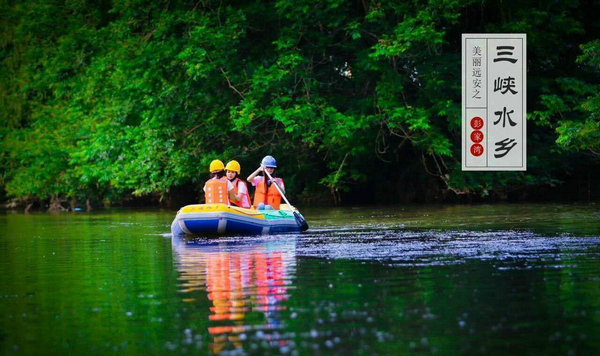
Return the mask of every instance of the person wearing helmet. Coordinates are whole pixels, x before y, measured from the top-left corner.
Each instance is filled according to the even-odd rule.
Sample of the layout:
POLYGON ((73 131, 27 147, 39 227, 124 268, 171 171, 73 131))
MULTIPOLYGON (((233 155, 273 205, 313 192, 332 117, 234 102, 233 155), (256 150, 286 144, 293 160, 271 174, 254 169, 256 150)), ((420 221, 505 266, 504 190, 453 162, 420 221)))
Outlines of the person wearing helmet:
POLYGON ((233 201, 240 201, 239 197, 235 195, 233 185, 225 176, 224 165, 222 161, 218 160, 213 160, 209 165, 210 179, 205 184, 203 189, 205 193, 205 203, 208 204, 218 204, 217 203, 229 205, 233 201))
POLYGON ((232 203, 240 207, 245 208, 251 208, 250 200, 248 192, 248 188, 246 184, 243 180, 239 179, 239 175, 241 172, 241 166, 236 160, 232 160, 225 165, 226 176, 229 182, 233 184, 234 189, 234 193, 236 197, 241 198, 238 201, 232 200, 232 203))
POLYGON ((276 159, 269 155, 262 159, 260 167, 253 172, 247 179, 255 188, 254 202, 253 203, 257 210, 280 210, 281 195, 275 185, 279 187, 282 193, 285 194, 283 179, 274 176, 274 172, 277 167, 276 159), (264 174, 265 170, 273 179, 272 181, 264 174))

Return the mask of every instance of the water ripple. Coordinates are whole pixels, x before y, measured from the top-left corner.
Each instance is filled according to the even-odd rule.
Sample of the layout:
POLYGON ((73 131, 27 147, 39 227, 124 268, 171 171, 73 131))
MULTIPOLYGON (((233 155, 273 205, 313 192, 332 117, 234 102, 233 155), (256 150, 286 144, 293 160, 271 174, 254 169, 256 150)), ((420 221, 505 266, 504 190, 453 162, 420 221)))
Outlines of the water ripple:
POLYGON ((416 266, 458 264, 473 259, 506 261, 510 260, 549 259, 559 261, 555 266, 562 266, 560 259, 564 253, 594 255, 599 256, 600 237, 576 237, 567 235, 557 236, 545 236, 525 231, 490 231, 484 232, 462 231, 413 231, 393 230, 367 231, 322 231, 305 235, 299 240, 296 252, 298 256, 338 259, 373 260, 416 266))

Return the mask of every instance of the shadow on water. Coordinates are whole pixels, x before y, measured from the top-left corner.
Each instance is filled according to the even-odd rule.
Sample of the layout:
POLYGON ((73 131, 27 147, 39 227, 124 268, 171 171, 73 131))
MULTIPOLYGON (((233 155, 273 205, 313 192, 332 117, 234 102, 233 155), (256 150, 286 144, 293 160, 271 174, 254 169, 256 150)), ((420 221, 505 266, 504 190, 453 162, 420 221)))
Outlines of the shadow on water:
POLYGON ((275 239, 259 237, 210 239, 173 237, 172 243, 180 276, 179 286, 185 303, 196 303, 197 291, 205 291, 210 304, 208 332, 211 338, 209 348, 214 354, 230 350, 243 351, 245 343, 254 342, 258 339, 267 346, 285 350, 291 342, 281 331, 283 324, 280 312, 286 308, 283 304, 289 297, 288 289, 292 286, 292 278, 295 272, 295 254, 296 238, 292 236, 283 236, 275 239))
POLYGON ((304 212, 312 227, 318 230, 326 229, 334 231, 350 229, 376 230, 395 229, 423 229, 446 231, 527 231, 548 236, 568 234, 572 236, 600 236, 600 206, 593 204, 521 204, 471 205, 425 205, 358 208, 314 209, 304 212))

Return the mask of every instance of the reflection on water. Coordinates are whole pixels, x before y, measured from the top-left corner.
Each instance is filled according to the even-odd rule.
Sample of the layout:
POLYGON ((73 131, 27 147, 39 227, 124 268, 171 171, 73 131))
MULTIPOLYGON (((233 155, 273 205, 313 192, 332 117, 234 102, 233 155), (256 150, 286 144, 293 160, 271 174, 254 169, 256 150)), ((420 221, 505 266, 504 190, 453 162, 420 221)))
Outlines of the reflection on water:
POLYGON ((210 349, 214 354, 231 349, 242 349, 248 332, 260 332, 263 339, 270 341, 273 346, 284 347, 290 342, 278 334, 273 338, 271 333, 283 327, 280 313, 286 306, 281 304, 289 298, 288 290, 291 285, 291 279, 295 272, 295 237, 288 237, 281 239, 260 239, 243 242, 222 240, 217 242, 203 239, 187 240, 183 238, 172 238, 180 277, 181 290, 184 294, 183 300, 188 303, 196 303, 204 294, 195 291, 206 291, 206 296, 210 302, 208 332, 212 338, 210 349))

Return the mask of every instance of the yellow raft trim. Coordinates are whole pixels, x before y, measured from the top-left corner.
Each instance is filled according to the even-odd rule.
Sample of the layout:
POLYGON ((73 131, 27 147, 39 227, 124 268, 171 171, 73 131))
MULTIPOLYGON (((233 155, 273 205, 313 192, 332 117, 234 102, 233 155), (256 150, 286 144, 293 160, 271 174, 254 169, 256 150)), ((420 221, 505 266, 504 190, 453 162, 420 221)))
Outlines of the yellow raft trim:
POLYGON ((265 219, 264 215, 260 212, 256 210, 252 209, 248 209, 242 208, 235 206, 228 206, 224 204, 197 204, 195 205, 188 205, 180 209, 179 213, 188 213, 211 212, 224 212, 233 213, 241 215, 251 216, 254 218, 265 219))

